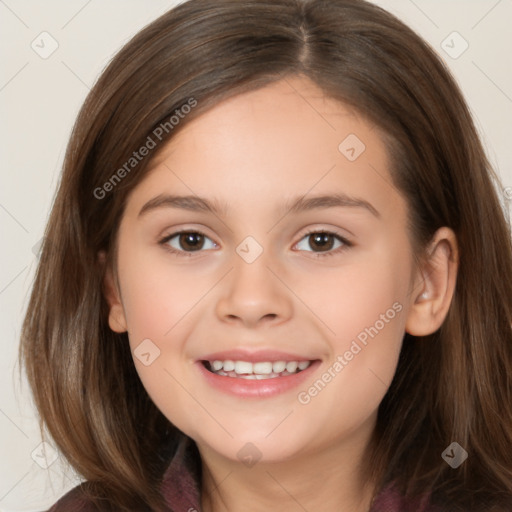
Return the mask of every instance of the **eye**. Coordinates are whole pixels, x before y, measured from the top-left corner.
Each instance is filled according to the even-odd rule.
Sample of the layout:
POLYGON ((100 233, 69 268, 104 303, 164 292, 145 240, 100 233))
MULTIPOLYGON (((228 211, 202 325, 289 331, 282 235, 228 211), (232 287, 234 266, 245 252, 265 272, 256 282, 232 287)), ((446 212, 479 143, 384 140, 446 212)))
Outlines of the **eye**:
POLYGON ((218 247, 212 240, 201 232, 193 231, 180 231, 164 237, 159 243, 165 246, 170 251, 179 255, 190 255, 186 253, 199 252, 203 249, 209 249, 218 247))
POLYGON ((311 231, 306 234, 296 246, 300 250, 304 250, 307 252, 312 252, 317 253, 317 255, 321 257, 336 254, 343 251, 352 246, 352 244, 338 234, 326 231, 311 231), (305 246, 309 246, 313 250, 308 250, 305 246))
MULTIPOLYGON (((327 231, 310 231, 304 235, 300 242, 296 244, 297 249, 309 252, 313 252, 318 257, 333 255, 341 252, 352 246, 350 242, 341 236, 335 233, 327 231), (309 250, 305 245, 309 246, 313 250, 309 250)), ((219 246, 204 234, 198 231, 180 231, 166 236, 158 242, 167 250, 179 256, 191 256, 193 252, 201 252, 202 249, 213 249, 219 246)))

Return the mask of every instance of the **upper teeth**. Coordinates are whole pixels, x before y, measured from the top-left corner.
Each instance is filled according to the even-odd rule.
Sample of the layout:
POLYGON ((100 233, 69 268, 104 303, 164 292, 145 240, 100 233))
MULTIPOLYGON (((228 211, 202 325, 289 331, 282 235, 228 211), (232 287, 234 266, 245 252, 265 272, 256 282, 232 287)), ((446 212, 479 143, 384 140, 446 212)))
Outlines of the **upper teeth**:
POLYGON ((222 372, 230 372, 234 371, 237 374, 269 375, 273 373, 281 373, 286 371, 289 373, 294 373, 298 370, 300 371, 308 368, 311 363, 310 361, 291 361, 259 362, 253 363, 246 361, 216 360, 209 363, 214 372, 224 371, 222 372))

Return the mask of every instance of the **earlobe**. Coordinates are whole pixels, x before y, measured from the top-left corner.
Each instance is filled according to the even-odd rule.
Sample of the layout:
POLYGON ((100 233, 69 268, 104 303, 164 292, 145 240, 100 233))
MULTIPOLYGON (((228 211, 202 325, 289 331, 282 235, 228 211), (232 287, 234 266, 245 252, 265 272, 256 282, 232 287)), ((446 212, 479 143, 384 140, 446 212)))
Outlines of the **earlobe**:
POLYGON ((411 302, 405 328, 406 332, 415 336, 425 336, 433 333, 439 329, 446 317, 455 292, 455 288, 458 268, 458 249, 456 237, 453 231, 447 227, 443 227, 436 232, 430 245, 427 258, 423 266, 419 271, 417 280, 411 296, 411 302))
POLYGON ((110 328, 115 332, 122 333, 127 331, 127 324, 123 306, 118 288, 115 282, 111 266, 106 264, 106 256, 104 251, 101 251, 98 255, 100 263, 105 266, 105 270, 103 284, 103 292, 109 308, 109 314, 108 319, 110 328))

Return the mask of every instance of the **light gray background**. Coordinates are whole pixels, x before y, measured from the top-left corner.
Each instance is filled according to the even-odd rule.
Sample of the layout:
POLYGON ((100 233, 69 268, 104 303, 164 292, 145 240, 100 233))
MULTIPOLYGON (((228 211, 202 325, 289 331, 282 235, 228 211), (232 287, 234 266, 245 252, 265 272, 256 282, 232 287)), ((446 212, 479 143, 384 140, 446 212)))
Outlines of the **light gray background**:
MULTIPOLYGON (((25 381, 20 384, 17 359, 20 328, 37 262, 35 254, 45 226, 71 128, 78 110, 94 81, 116 51, 137 31, 178 2, 170 0, 143 1, 139 0, 47 0, 43 2, 12 0, 0 0, 1 68, 0 72, 1 160, 0 211, 1 253, 0 280, 0 390, 0 512, 46 510, 61 495, 79 481, 60 456, 47 469, 41 451, 37 419, 25 381), (44 60, 30 45, 39 45, 39 52, 50 49, 51 40, 40 33, 47 31, 58 44, 57 50, 44 60)), ((502 198, 505 209, 510 212, 512 201, 512 145, 510 141, 512 113, 512 68, 510 52, 512 48, 512 0, 377 0, 378 4, 392 12, 412 27, 433 46, 450 68, 461 86, 475 118, 490 159, 503 180, 502 198), (456 30, 469 45, 468 49, 455 59, 465 42, 458 36, 450 36, 456 30)), ((48 462, 52 462, 53 448, 47 448, 48 462)))

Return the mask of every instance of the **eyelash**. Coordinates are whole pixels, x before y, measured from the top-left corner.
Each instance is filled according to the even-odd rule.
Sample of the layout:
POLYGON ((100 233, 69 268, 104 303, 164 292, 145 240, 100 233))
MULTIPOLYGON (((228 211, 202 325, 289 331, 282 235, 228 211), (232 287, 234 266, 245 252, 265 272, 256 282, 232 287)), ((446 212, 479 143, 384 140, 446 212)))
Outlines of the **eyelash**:
MULTIPOLYGON (((308 252, 313 252, 317 258, 323 258, 323 257, 336 255, 352 247, 353 244, 337 233, 325 230, 310 230, 302 236, 299 242, 313 234, 324 234, 332 236, 342 243, 343 245, 334 250, 323 252, 305 251, 308 252)), ((192 230, 182 230, 166 236, 159 241, 159 244, 163 246, 165 250, 177 256, 190 257, 192 256, 194 252, 204 252, 200 250, 196 251, 187 251, 177 250, 167 244, 172 239, 182 234, 191 234, 200 235, 206 238, 210 238, 208 236, 200 231, 192 230)))

